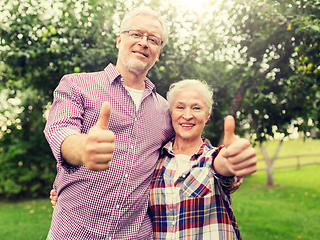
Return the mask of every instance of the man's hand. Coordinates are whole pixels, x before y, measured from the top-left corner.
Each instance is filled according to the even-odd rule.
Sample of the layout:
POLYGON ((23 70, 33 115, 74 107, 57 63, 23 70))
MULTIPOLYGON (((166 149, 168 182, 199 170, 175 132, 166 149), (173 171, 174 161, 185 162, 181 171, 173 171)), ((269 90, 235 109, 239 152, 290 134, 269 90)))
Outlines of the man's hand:
POLYGON ((108 130, 108 126, 111 110, 110 103, 104 102, 101 108, 100 117, 98 121, 89 131, 86 137, 86 140, 84 146, 84 152, 82 160, 83 164, 90 170, 99 171, 105 170, 110 168, 112 156, 113 152, 115 148, 114 142, 115 136, 112 131, 108 130))
POLYGON ((243 177, 254 173, 257 169, 256 165, 257 161, 256 154, 256 150, 253 148, 248 140, 240 138, 234 134, 235 126, 235 122, 233 117, 230 115, 225 118, 224 127, 224 143, 226 148, 221 152, 223 157, 227 159, 228 166, 228 170, 234 175, 243 177))
POLYGON ((108 130, 108 126, 111 110, 110 104, 108 102, 104 102, 101 108, 99 120, 97 122, 88 132, 87 134, 79 135, 72 135, 65 139, 61 146, 61 152, 63 157, 69 164, 74 165, 85 165, 89 170, 100 171, 106 170, 110 168, 112 156, 115 148, 114 142, 115 136, 112 131, 108 130))

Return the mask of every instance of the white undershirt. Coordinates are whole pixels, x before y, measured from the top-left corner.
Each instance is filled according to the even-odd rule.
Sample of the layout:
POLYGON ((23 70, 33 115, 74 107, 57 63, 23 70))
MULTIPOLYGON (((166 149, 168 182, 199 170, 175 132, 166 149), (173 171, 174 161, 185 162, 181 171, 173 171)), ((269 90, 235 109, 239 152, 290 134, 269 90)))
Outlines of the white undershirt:
POLYGON ((126 85, 125 87, 130 94, 136 106, 137 112, 138 110, 138 109, 140 105, 143 93, 143 90, 139 90, 127 87, 126 85))
POLYGON ((189 156, 182 154, 178 154, 174 156, 176 157, 175 158, 177 163, 176 171, 174 177, 174 181, 176 181, 181 174, 189 169, 190 169, 190 160, 191 156, 189 156))

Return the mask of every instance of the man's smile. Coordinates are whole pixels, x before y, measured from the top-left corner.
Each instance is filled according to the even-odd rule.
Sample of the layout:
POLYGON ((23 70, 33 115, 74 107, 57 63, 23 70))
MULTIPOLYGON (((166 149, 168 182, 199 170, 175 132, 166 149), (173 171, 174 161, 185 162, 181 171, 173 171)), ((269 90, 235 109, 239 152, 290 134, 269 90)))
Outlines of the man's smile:
POLYGON ((133 53, 139 54, 147 58, 148 58, 148 54, 145 53, 140 51, 133 51, 133 53))

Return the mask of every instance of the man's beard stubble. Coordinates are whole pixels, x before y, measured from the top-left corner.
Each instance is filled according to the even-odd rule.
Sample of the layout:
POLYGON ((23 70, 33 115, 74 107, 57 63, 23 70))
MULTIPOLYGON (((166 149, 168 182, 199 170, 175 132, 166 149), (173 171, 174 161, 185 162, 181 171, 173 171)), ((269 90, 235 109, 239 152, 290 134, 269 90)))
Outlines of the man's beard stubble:
POLYGON ((123 56, 119 56, 119 58, 122 63, 128 70, 129 71, 133 73, 138 76, 143 74, 147 71, 149 70, 148 65, 148 63, 145 63, 141 61, 135 59, 131 59, 123 56))

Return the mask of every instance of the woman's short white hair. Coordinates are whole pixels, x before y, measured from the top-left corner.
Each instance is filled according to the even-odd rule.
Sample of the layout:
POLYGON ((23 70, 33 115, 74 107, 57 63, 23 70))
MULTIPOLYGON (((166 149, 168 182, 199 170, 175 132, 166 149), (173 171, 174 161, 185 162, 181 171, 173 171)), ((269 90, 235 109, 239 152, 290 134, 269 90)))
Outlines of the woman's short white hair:
POLYGON ((213 102, 214 104, 213 97, 213 91, 212 87, 208 85, 206 81, 202 80, 192 79, 185 79, 172 84, 171 84, 167 93, 167 98, 169 106, 170 112, 172 107, 175 96, 182 90, 187 87, 191 87, 193 89, 198 91, 204 98, 206 104, 208 108, 209 115, 211 114, 212 108, 213 102))
POLYGON ((167 43, 168 39, 169 32, 169 28, 164 18, 161 14, 160 12, 154 10, 149 7, 145 6, 141 7, 138 7, 127 13, 124 17, 121 23, 120 30, 121 34, 123 31, 130 30, 126 28, 130 25, 131 19, 140 14, 149 15, 153 17, 159 21, 161 25, 163 30, 162 33, 162 40, 163 42, 162 47, 167 43))

